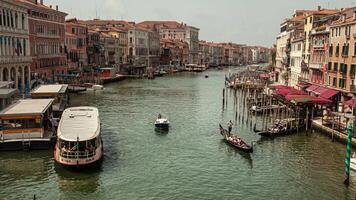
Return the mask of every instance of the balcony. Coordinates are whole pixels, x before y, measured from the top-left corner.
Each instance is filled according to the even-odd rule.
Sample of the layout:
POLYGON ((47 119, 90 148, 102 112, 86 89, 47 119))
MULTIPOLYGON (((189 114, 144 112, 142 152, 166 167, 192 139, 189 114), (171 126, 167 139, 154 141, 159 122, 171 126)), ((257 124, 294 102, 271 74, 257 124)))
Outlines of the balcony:
POLYGON ((17 63, 28 63, 32 62, 32 57, 28 56, 7 56, 3 57, 0 57, 0 64, 17 63))
POLYGON ((323 67, 322 63, 310 63, 309 66, 309 68, 314 69, 320 69, 318 70, 322 69, 322 65, 323 67))
POLYGON ((346 35, 346 39, 349 40, 350 39, 350 35, 346 35))

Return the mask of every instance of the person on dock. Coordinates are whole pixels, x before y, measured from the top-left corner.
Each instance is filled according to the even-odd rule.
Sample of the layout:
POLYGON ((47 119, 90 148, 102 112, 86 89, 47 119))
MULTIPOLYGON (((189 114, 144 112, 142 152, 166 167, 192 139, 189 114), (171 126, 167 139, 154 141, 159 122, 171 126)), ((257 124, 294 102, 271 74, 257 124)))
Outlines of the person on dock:
POLYGON ((160 113, 158 115, 158 119, 161 119, 162 117, 160 113))
POLYGON ((231 120, 230 120, 227 125, 228 125, 228 130, 230 136, 231 133, 233 124, 231 120))

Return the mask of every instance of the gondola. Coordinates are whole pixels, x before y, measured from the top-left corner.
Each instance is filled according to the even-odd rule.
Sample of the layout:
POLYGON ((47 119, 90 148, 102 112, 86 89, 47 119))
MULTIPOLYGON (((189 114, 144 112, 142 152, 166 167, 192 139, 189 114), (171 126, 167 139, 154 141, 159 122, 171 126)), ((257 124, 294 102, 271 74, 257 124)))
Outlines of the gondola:
POLYGON ((232 134, 229 134, 228 130, 224 129, 221 125, 222 124, 219 124, 220 128, 220 133, 224 138, 225 141, 236 148, 243 151, 248 153, 252 153, 253 151, 253 147, 252 145, 248 145, 247 143, 237 136, 232 134), (240 142, 237 142, 238 141, 240 142))
POLYGON ((288 123, 289 123, 288 120, 284 120, 286 121, 276 123, 275 126, 273 126, 269 128, 265 131, 257 130, 255 125, 254 127, 254 132, 264 137, 274 137, 286 135, 297 132, 298 130, 302 130, 303 126, 304 128, 304 123, 300 123, 300 122, 294 126, 291 127, 288 123))

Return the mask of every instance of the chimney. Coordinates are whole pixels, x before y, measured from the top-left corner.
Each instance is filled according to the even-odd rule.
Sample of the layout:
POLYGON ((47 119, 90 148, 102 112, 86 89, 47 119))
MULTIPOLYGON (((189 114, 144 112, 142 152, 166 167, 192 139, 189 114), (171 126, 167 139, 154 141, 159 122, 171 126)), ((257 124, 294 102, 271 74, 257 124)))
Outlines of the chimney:
POLYGON ((52 9, 52 5, 48 5, 50 6, 48 7, 52 9))
POLYGON ((56 11, 58 11, 58 5, 56 5, 56 11))
POLYGON ((321 9, 321 6, 320 5, 317 7, 318 11, 322 10, 321 9))
POLYGON ((40 4, 43 5, 43 0, 40 0, 40 4))
POLYGON ((35 4, 38 4, 38 0, 35 0, 35 4))
POLYGON ((345 23, 346 18, 346 14, 342 14, 342 19, 341 17, 343 23, 344 21, 345 23))

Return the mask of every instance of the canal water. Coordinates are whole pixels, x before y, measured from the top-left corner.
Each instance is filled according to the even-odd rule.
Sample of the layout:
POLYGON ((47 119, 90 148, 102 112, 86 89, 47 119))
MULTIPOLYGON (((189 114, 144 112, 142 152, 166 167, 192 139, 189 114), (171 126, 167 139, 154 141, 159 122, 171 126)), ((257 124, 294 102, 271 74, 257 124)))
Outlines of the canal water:
POLYGON ((210 70, 208 79, 204 78, 204 74, 196 74, 182 73, 150 80, 127 80, 109 85, 101 92, 76 95, 71 97, 72 105, 85 105, 99 107, 103 129, 103 137, 105 148, 105 156, 100 169, 80 172, 66 170, 54 163, 52 153, 48 151, 32 152, 0 152, 0 196, 9 199, 32 199, 34 194, 39 199, 184 199, 339 199, 355 198, 356 174, 351 177, 352 182, 349 188, 343 186, 345 146, 338 143, 334 143, 328 138, 317 133, 307 135, 303 133, 271 140, 264 140, 250 131, 250 125, 235 119, 232 95, 228 99, 228 107, 222 110, 222 90, 224 86, 224 76, 230 72, 210 70), (242 153, 223 142, 219 132, 218 123, 225 125, 230 120, 235 121, 233 129, 249 142, 256 141, 254 153, 250 155, 242 153), (172 125, 168 134, 155 132, 153 124, 158 114, 169 117, 172 125))

